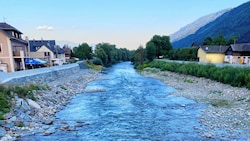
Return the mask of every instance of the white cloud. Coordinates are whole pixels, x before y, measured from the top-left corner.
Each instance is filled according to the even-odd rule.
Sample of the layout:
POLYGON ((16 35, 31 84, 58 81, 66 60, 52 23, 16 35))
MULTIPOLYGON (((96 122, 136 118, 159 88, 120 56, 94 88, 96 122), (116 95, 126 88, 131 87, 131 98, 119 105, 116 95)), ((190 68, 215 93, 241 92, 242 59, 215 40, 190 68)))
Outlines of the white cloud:
POLYGON ((41 25, 43 26, 39 26, 35 29, 42 30, 54 30, 54 27, 45 25, 41 25))

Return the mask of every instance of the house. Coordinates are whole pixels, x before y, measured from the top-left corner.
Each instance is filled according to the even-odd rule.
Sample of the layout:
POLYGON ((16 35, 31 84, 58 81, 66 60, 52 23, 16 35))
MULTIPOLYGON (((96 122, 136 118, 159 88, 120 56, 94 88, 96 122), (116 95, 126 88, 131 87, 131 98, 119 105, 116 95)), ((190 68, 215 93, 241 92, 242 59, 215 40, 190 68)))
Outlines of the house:
POLYGON ((234 64, 250 64, 250 43, 242 43, 240 44, 232 44, 225 53, 225 60, 223 60, 227 63, 234 64))
POLYGON ((65 55, 65 51, 62 49, 57 45, 56 46, 55 40, 45 40, 41 39, 43 40, 29 40, 30 54, 30 56, 34 58, 38 58, 50 62, 51 66, 54 65, 61 65, 65 63, 66 63, 65 55))
POLYGON ((209 46, 205 45, 198 48, 198 56, 197 54, 199 61, 199 62, 214 63, 224 63, 225 53, 228 50, 229 46, 209 46))
POLYGON ((71 48, 66 45, 64 46, 63 47, 64 52, 65 50, 65 54, 66 62, 69 63, 70 62, 71 54, 71 48))
POLYGON ((14 27, 4 22, 5 23, 0 23, 0 71, 7 72, 12 72, 20 70, 25 70, 25 58, 28 58, 29 56, 29 52, 28 43, 27 41, 22 39, 21 34, 22 36, 22 32, 21 32, 14 27))

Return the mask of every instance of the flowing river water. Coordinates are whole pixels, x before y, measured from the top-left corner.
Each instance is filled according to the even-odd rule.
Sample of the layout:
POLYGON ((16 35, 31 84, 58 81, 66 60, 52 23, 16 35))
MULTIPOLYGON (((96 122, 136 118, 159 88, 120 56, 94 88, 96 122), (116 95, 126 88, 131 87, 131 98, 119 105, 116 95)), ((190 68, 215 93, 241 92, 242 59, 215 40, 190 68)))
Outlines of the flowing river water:
POLYGON ((62 131, 60 130, 55 133, 48 136, 36 135, 31 139, 36 140, 64 140, 109 141, 143 141, 186 140, 206 140, 206 138, 198 133, 197 129, 202 128, 199 122, 199 118, 201 111, 205 109, 206 105, 181 97, 170 95, 170 93, 176 91, 173 87, 169 87, 160 81, 155 79, 145 77, 137 73, 129 61, 124 63, 120 63, 108 69, 106 74, 101 75, 101 80, 94 81, 88 84, 86 90, 100 89, 105 91, 77 94, 63 110, 56 114, 58 120, 74 124, 78 121, 83 121, 83 126, 76 127, 77 129, 73 131, 62 131))

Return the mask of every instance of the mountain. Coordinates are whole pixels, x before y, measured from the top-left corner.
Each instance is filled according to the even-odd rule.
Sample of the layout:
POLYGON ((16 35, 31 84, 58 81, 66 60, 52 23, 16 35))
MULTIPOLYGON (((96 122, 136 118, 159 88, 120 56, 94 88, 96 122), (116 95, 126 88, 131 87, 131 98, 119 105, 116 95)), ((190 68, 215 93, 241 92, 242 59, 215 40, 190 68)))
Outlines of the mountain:
POLYGON ((224 9, 226 10, 222 10, 218 12, 214 13, 204 16, 189 24, 184 27, 183 27, 178 31, 170 35, 170 38, 171 42, 177 41, 188 36, 189 35, 194 33, 200 28, 209 23, 213 21, 225 13, 231 10, 232 9, 224 9))
POLYGON ((239 36, 239 41, 238 39, 237 43, 250 42, 250 2, 247 2, 235 8, 230 11, 225 13, 213 21, 207 24, 200 28, 193 34, 188 35, 188 36, 177 41, 173 41, 172 44, 174 48, 177 48, 188 47, 192 45, 192 43, 201 42, 203 42, 205 38, 218 36, 220 34, 227 38, 231 37, 232 36, 239 36))
POLYGON ((80 45, 74 42, 63 40, 58 40, 56 41, 57 45, 61 46, 59 47, 64 47, 62 46, 66 45, 72 48, 77 46, 80 45))

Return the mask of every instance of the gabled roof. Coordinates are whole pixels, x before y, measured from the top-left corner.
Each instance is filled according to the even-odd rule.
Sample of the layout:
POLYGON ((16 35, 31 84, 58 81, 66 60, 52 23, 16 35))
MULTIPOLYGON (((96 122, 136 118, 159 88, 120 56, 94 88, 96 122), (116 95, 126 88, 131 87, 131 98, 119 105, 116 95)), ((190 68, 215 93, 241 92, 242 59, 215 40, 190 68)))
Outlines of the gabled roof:
POLYGON ((21 32, 12 26, 6 23, 0 23, 0 29, 10 31, 15 31, 21 34, 23 33, 21 32))
POLYGON ((27 41, 22 39, 21 36, 18 35, 18 37, 13 36, 12 31, 13 31, 21 35, 23 33, 21 32, 12 26, 6 23, 0 23, 0 31, 1 31, 7 36, 11 39, 10 40, 14 41, 27 45, 28 43, 27 41))
POLYGON ((250 43, 242 43, 240 44, 232 44, 231 47, 233 51, 240 52, 250 52, 250 43))
POLYGON ((39 47, 45 46, 49 49, 54 53, 62 54, 66 52, 65 51, 56 45, 55 40, 29 40, 30 51, 32 52, 36 52, 37 51, 39 47))
POLYGON ((207 53, 225 53, 229 47, 230 46, 211 46, 206 45, 199 47, 207 53))
POLYGON ((64 53, 70 55, 71 53, 71 49, 67 47, 63 47, 63 50, 66 52, 64 53))
POLYGON ((19 38, 10 37, 10 40, 19 42, 20 43, 26 44, 27 46, 28 42, 27 41, 19 38))

